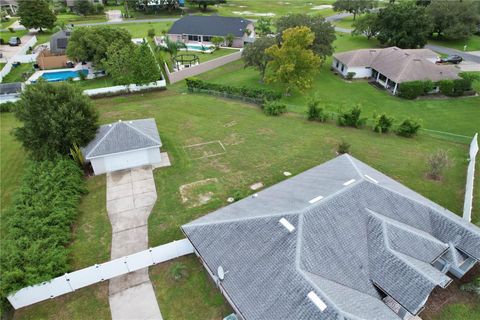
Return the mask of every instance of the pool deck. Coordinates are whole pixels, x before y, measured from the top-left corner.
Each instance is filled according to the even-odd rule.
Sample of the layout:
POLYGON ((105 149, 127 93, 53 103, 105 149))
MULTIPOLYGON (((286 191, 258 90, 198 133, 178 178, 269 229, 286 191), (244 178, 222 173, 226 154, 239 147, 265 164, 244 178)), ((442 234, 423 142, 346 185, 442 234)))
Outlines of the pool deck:
MULTIPOLYGON (((88 70, 88 74, 86 78, 91 79, 95 78, 92 67, 91 63, 87 63, 86 65, 82 65, 81 63, 77 63, 74 68, 66 68, 60 69, 44 70, 36 71, 26 82, 26 84, 30 84, 33 83, 39 79, 43 74, 70 71, 75 71, 88 70)), ((72 79, 76 81, 80 80, 79 76, 72 79)))

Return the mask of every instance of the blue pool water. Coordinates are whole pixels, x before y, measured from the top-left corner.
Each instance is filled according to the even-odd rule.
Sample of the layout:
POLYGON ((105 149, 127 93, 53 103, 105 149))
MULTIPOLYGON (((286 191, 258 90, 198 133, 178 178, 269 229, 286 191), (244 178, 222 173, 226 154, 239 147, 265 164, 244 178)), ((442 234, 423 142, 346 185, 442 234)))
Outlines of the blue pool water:
POLYGON ((42 78, 49 82, 53 82, 64 81, 68 80, 70 78, 75 78, 79 77, 79 73, 81 72, 85 74, 86 75, 88 74, 88 70, 81 70, 79 71, 64 71, 54 72, 44 73, 41 75, 41 79, 42 78))
POLYGON ((210 46, 204 46, 192 44, 186 44, 187 48, 190 50, 200 51, 204 51, 213 50, 210 46))

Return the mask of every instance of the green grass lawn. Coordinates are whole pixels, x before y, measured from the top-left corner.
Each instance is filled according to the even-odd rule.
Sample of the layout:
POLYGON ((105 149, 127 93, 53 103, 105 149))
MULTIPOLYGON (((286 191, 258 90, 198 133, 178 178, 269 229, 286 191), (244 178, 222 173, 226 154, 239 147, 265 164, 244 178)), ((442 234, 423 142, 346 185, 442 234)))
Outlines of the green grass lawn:
POLYGON ((45 30, 41 32, 37 32, 35 35, 37 39, 37 41, 36 45, 39 45, 44 43, 49 42, 51 37, 54 32, 53 32, 50 30, 45 30))
POLYGON ((33 64, 29 63, 23 63, 16 67, 12 67, 11 71, 3 78, 2 83, 21 82, 26 81, 30 75, 31 76, 34 73, 33 64))
POLYGON ((113 80, 112 80, 110 76, 104 76, 106 77, 101 77, 89 80, 74 81, 73 83, 77 86, 81 88, 82 90, 91 89, 114 86, 113 80))
POLYGON ((0 21, 0 29, 5 29, 7 28, 16 21, 19 19, 17 17, 13 17, 8 20, 4 20, 0 21))
MULTIPOLYGON (((352 25, 353 21, 354 23, 353 16, 349 16, 347 17, 337 21, 335 21, 334 25, 338 27, 346 28, 349 29, 353 29, 352 25)), ((357 19, 359 18, 357 17, 356 17, 357 19)))
POLYGON ((129 31, 133 38, 146 38, 149 30, 154 29, 156 35, 162 35, 163 31, 167 32, 170 28, 173 22, 131 22, 133 23, 123 24, 119 26, 129 31))
POLYGON ((3 39, 4 43, 7 43, 11 37, 18 37, 20 38, 27 34, 29 32, 26 30, 18 30, 13 32, 7 31, 1 31, 0 34, 0 38, 3 39))
POLYGON ((67 24, 74 24, 92 23, 108 21, 105 14, 99 15, 86 16, 82 16, 71 13, 65 13, 61 14, 57 14, 57 22, 63 21, 67 24))
MULTIPOLYGON (((413 117, 421 120, 424 128, 434 130, 442 131, 460 135, 471 136, 479 129, 478 123, 472 119, 480 119, 480 97, 469 97, 453 99, 422 99, 411 101, 392 96, 386 92, 369 85, 366 81, 359 80, 348 83, 330 71, 331 59, 330 57, 322 67, 314 82, 312 87, 304 92, 294 92, 291 96, 283 97, 282 101, 287 104, 289 111, 303 114, 306 110, 306 104, 308 100, 315 96, 321 100, 321 104, 327 111, 336 112, 340 109, 349 109, 358 104, 362 107, 365 116, 371 118, 374 113, 385 112, 400 121, 408 117, 413 117)), ((267 87, 280 91, 284 91, 279 85, 268 85, 260 82, 259 72, 252 68, 244 68, 243 62, 240 60, 200 75, 200 78, 217 83, 227 83, 231 85, 255 87, 267 87)), ((350 50, 363 47, 374 47, 378 46, 375 40, 368 40, 364 37, 354 37, 347 35, 338 36, 335 45, 337 52, 350 50)), ((469 139, 460 138, 466 143, 469 139)), ((178 86, 183 88, 183 83, 178 86)))
POLYGON ((470 39, 464 40, 429 40, 429 44, 439 45, 463 51, 464 50, 464 46, 467 45, 466 51, 479 51, 480 49, 480 36, 478 35, 474 35, 469 38, 470 39))

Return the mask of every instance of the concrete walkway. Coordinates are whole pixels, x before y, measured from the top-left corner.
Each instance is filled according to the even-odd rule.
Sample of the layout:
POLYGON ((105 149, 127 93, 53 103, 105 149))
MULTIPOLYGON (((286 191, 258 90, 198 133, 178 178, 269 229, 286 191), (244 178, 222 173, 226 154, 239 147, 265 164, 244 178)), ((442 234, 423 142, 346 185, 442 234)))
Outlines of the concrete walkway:
MULTIPOLYGON (((148 249, 148 232, 147 223, 149 215, 156 201, 157 196, 152 168, 150 166, 115 172, 107 174, 107 210, 112 226, 112 239, 111 258, 114 259, 148 249)), ((109 280, 109 301, 113 320, 126 319, 162 319, 159 306, 148 273, 148 268, 109 280)))

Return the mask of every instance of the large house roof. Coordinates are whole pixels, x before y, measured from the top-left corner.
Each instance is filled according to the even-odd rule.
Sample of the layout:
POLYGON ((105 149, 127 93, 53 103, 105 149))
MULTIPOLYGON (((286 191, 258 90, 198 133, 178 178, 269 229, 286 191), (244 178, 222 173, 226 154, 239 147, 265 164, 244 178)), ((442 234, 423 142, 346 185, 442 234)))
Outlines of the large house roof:
POLYGON ((234 17, 212 16, 186 16, 174 22, 167 34, 186 34, 197 35, 220 36, 227 36, 228 34, 232 34, 236 37, 241 37, 243 36, 248 25, 252 22, 244 18, 234 17))
POLYGON ((139 119, 141 120, 122 121, 100 126, 94 139, 82 150, 87 160, 93 158, 121 152, 126 152, 141 149, 156 147, 160 147, 162 144, 158 132, 156 124, 154 119, 139 119))
POLYGON ((346 65, 348 67, 370 67, 378 71, 392 80, 398 83, 420 80, 428 80, 437 81, 445 79, 458 79, 459 70, 455 67, 435 64, 438 55, 429 49, 401 49, 397 47, 390 47, 382 49, 362 49, 339 53, 334 55, 334 58, 346 65))
POLYGON ((435 286, 446 287, 451 279, 431 265, 439 256, 456 264, 451 257, 465 253, 478 260, 480 256, 480 229, 349 155, 343 155, 262 191, 255 196, 249 197, 182 226, 183 230, 211 272, 216 275, 218 267, 222 266, 226 273, 221 283, 222 288, 245 319, 401 319, 383 302, 381 290, 411 313, 418 314, 435 286), (308 297, 312 292, 320 298, 320 309, 308 297), (283 217, 295 228, 291 232, 279 222, 283 217))

